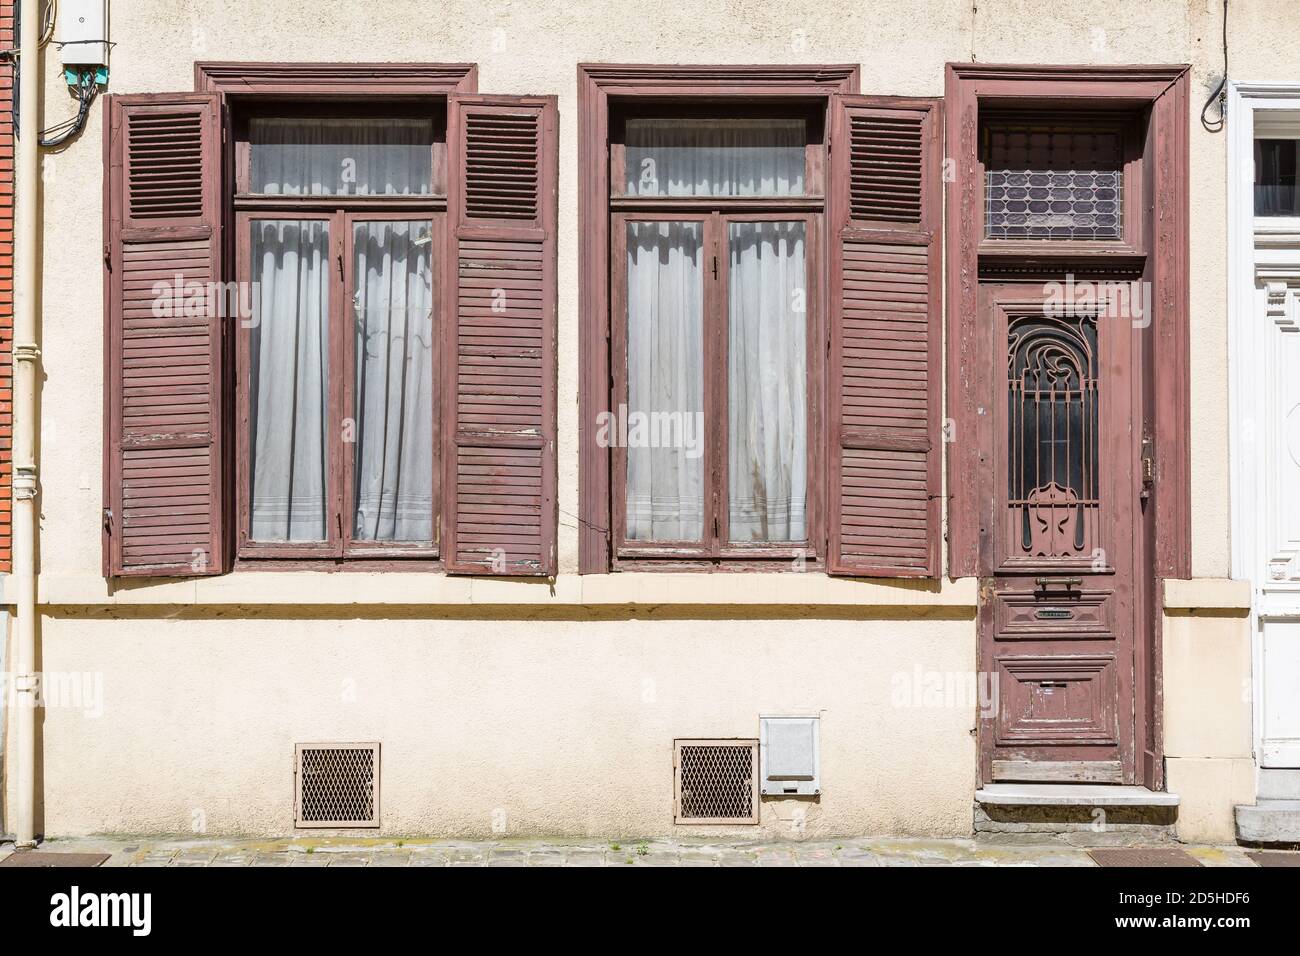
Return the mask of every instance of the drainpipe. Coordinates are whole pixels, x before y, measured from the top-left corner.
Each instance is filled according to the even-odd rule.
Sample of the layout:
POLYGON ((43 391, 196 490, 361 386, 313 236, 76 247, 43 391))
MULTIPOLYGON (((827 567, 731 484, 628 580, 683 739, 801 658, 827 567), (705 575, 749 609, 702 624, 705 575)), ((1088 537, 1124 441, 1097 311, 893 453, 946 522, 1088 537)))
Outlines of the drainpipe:
POLYGON ((35 846, 36 768, 36 712, 40 678, 36 671, 36 585, 35 570, 37 470, 35 455, 35 418, 39 349, 37 343, 36 302, 39 262, 37 245, 39 122, 41 99, 40 12, 37 0, 27 0, 20 25, 19 123, 15 167, 15 218, 13 380, 13 503, 12 507, 13 575, 15 615, 14 683, 16 794, 14 827, 17 847, 35 846))

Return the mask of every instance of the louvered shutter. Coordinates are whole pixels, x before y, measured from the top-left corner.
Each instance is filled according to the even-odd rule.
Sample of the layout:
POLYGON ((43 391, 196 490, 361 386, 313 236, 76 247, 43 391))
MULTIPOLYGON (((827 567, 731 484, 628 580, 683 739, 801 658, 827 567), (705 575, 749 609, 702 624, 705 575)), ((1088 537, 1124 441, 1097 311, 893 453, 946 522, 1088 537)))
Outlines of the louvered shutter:
POLYGON ((940 525, 941 389, 941 163, 939 101, 847 96, 837 96, 831 126, 830 242, 829 462, 829 571, 836 574, 896 577, 932 577, 938 574, 940 525))
POLYGON ((222 494, 222 331, 217 296, 209 293, 221 279, 220 127, 218 98, 207 93, 110 96, 106 134, 106 218, 105 465, 104 562, 106 576, 216 574, 224 569, 222 494))
POLYGON ((557 114, 555 97, 452 96, 449 105, 449 274, 455 305, 447 342, 445 458, 446 489, 444 551, 449 573, 524 575, 554 575, 556 522, 555 379, 556 298, 555 273, 557 114))

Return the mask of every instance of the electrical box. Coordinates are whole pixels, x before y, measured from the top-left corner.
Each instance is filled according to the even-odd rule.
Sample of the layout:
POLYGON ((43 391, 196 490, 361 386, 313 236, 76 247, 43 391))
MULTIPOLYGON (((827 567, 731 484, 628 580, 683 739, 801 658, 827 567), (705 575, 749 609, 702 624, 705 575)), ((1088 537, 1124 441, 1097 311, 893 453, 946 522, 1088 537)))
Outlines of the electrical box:
POLYGON ((64 67, 92 67, 107 66, 109 53, 108 16, 108 0, 58 0, 58 10, 57 41, 59 46, 64 67))
POLYGON ((812 796, 820 794, 820 766, 819 717, 785 716, 760 717, 760 760, 761 794, 765 796, 812 796))

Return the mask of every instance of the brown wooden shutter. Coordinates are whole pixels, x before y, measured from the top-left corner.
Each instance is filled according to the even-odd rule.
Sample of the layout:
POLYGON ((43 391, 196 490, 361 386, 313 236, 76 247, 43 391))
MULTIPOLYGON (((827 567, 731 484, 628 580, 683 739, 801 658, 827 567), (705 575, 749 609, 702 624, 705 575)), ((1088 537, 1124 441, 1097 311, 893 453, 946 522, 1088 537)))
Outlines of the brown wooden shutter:
POLYGON ((222 282, 219 100, 210 94, 152 94, 109 97, 105 142, 106 194, 105 463, 104 563, 106 576, 220 574, 225 562, 222 504, 223 347, 219 300, 210 283, 222 282))
POLYGON ((940 101, 837 95, 831 126, 830 242, 829 437, 829 571, 834 574, 897 577, 934 577, 939 571, 941 420, 941 192, 940 101))
POLYGON ((557 190, 557 111, 555 98, 454 95, 449 98, 449 279, 447 286, 454 298, 446 341, 445 515, 444 552, 449 573, 553 575, 556 567, 556 377, 555 362, 556 318, 555 249, 557 190))

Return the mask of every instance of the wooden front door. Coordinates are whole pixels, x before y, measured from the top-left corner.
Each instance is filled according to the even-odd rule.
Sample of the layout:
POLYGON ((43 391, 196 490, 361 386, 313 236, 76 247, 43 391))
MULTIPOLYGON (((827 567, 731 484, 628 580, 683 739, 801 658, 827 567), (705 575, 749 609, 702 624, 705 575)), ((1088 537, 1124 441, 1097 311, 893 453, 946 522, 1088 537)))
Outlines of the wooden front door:
POLYGON ((1139 653, 1147 625, 1143 535, 1141 328, 1115 302, 1067 307, 1044 292, 1052 283, 981 284, 980 311, 986 335, 982 337, 980 439, 985 489, 981 528, 982 566, 992 572, 982 580, 980 608, 980 666, 996 688, 996 702, 980 716, 981 774, 984 781, 1135 783, 1139 653))

